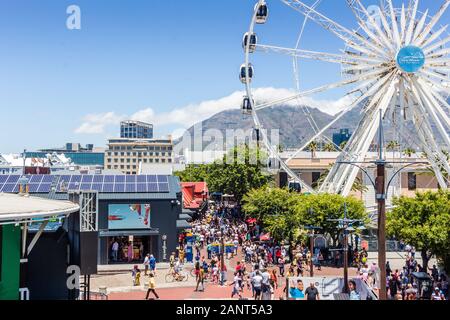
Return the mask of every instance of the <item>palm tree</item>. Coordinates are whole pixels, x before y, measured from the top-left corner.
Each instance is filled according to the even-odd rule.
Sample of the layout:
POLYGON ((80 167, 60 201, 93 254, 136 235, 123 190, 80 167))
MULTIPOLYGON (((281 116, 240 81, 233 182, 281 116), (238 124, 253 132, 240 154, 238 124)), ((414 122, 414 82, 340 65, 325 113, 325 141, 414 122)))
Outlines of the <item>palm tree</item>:
POLYGON ((408 157, 411 157, 413 153, 414 154, 416 151, 414 149, 410 148, 405 148, 407 149, 403 150, 403 154, 408 157))
POLYGON ((339 145, 339 147, 342 151, 343 150, 344 150, 346 146, 348 141, 345 141, 343 142, 339 145))
POLYGON ((308 149, 311 153, 311 157, 314 158, 315 158, 315 153, 318 149, 318 143, 314 141, 313 141, 308 145, 307 149, 308 147, 308 149))
POLYGON ((395 154, 395 150, 399 147, 400 147, 400 145, 398 141, 393 141, 395 140, 391 141, 386 145, 386 149, 392 151, 393 155, 392 159, 393 157, 394 159, 395 154))
POLYGON ((336 149, 333 143, 330 142, 324 145, 326 146, 323 147, 323 151, 328 152, 335 152, 336 150, 336 149))

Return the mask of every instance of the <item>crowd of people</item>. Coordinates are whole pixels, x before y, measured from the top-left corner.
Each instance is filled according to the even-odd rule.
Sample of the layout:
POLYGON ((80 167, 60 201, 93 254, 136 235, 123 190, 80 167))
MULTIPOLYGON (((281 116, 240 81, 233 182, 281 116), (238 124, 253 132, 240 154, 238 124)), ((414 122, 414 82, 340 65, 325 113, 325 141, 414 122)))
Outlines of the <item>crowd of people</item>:
MULTIPOLYGON (((340 267, 343 257, 338 249, 332 255, 327 251, 317 250, 312 254, 308 245, 301 243, 278 243, 268 239, 262 240, 260 227, 254 219, 244 220, 235 214, 235 208, 220 204, 210 208, 204 215, 191 223, 191 231, 180 234, 177 252, 172 252, 169 259, 170 271, 178 282, 188 276, 183 271, 188 253, 191 252, 191 260, 194 264, 192 272, 196 280, 195 291, 201 292, 205 291, 205 283, 226 287, 231 287, 230 298, 244 299, 244 292, 250 293, 254 300, 269 300, 280 298, 316 300, 320 298, 319 292, 314 283, 305 286, 299 277, 309 274, 311 266, 319 271, 327 259, 328 265, 340 267), (291 277, 298 278, 287 283, 286 279, 291 277), (231 279, 226 277, 232 274, 231 279)), ((419 298, 420 294, 417 280, 413 276, 414 272, 431 272, 433 291, 430 298, 434 300, 446 299, 448 295, 448 284, 446 275, 439 272, 435 265, 429 270, 424 270, 415 259, 415 248, 405 245, 407 253, 403 270, 392 270, 388 261, 386 286, 391 299, 401 300, 414 300, 419 298)), ((374 261, 369 267, 367 250, 363 247, 359 250, 355 248, 349 252, 349 264, 357 269, 355 277, 362 280, 371 288, 379 288, 379 277, 380 269, 374 261)), ((158 298, 155 288, 154 278, 156 270, 156 259, 151 255, 147 255, 144 260, 145 276, 149 276, 150 282, 147 298, 151 292, 158 298)), ((351 300, 360 300, 360 295, 357 291, 355 281, 350 280, 348 286, 351 300)), ((133 270, 134 284, 139 283, 138 270, 133 270)))

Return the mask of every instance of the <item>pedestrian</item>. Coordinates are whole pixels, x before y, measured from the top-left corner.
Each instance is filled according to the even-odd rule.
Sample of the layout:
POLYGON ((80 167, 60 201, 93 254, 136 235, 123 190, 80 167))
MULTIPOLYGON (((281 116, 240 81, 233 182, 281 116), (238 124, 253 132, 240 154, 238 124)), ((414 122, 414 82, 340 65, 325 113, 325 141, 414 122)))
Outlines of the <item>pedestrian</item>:
POLYGON ((324 258, 322 252, 319 252, 317 260, 318 270, 321 271, 321 267, 323 263, 324 258))
POLYGON ((281 277, 284 277, 284 275, 285 269, 284 271, 285 265, 285 261, 283 257, 281 255, 278 259, 278 263, 279 271, 281 277))
POLYGON ((254 296, 255 300, 261 300, 261 290, 263 278, 260 273, 258 269, 255 273, 254 277, 252 278, 252 282, 253 288, 255 292, 254 296))
POLYGON ((202 292, 204 291, 204 280, 205 274, 203 269, 201 268, 200 267, 197 278, 197 283, 196 287, 195 292, 199 291, 202 292), (201 290, 199 290, 199 286, 201 285, 201 290))
POLYGON ((361 300, 360 294, 357 292, 356 287, 356 282, 354 280, 350 280, 348 283, 348 285, 350 293, 350 300, 361 300))
POLYGON ((145 257, 143 264, 144 266, 144 275, 147 276, 148 274, 150 256, 148 253, 145 257))
POLYGON ((150 271, 154 274, 156 274, 156 260, 154 256, 152 255, 150 255, 149 263, 150 269, 150 271))
POLYGON ((149 288, 147 291, 146 298, 144 299, 148 300, 150 292, 155 296, 158 301, 160 299, 156 291, 156 284, 154 276, 155 276, 153 272, 150 272, 149 277, 149 288))
POLYGON ((237 271, 234 274, 234 279, 233 283, 229 284, 233 286, 233 290, 231 296, 231 298, 235 298, 233 297, 237 294, 241 300, 242 297, 241 292, 241 285, 242 279, 237 271))
POLYGON ((291 282, 290 288, 289 291, 289 298, 297 300, 302 300, 305 298, 303 281, 299 279, 297 281, 297 285, 296 287, 294 282, 291 282))
POLYGON ((116 239, 112 245, 112 251, 113 261, 116 262, 117 262, 118 258, 119 244, 117 241, 116 239))
POLYGON ((309 287, 306 289, 305 294, 307 298, 307 300, 320 300, 319 292, 317 288, 315 286, 314 282, 311 282, 309 287))
POLYGON ((434 291, 431 296, 431 300, 445 300, 445 298, 443 294, 441 292, 439 288, 440 287, 435 287, 434 291))
POLYGON ((132 242, 129 242, 127 252, 127 256, 129 264, 131 261, 132 263, 133 257, 133 246, 132 242))
POLYGON ((137 265, 135 265, 132 271, 133 286, 140 286, 140 277, 141 273, 137 265))

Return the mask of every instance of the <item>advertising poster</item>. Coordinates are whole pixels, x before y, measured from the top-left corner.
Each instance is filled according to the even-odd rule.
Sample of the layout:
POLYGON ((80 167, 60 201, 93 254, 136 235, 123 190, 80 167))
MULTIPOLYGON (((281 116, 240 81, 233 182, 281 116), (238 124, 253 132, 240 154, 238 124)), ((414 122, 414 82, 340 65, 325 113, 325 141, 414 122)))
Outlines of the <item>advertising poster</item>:
POLYGON ((111 230, 138 229, 150 229, 150 214, 151 208, 150 204, 110 204, 108 207, 108 228, 111 230))

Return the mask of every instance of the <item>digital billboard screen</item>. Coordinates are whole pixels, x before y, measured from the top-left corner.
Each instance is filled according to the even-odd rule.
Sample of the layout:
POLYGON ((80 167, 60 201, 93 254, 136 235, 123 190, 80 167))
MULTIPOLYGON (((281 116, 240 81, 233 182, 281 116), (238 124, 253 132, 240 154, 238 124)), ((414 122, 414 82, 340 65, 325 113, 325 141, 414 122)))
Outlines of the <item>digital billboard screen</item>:
POLYGON ((151 208, 150 204, 109 204, 108 209, 108 228, 111 230, 138 229, 150 229, 150 214, 151 208))

